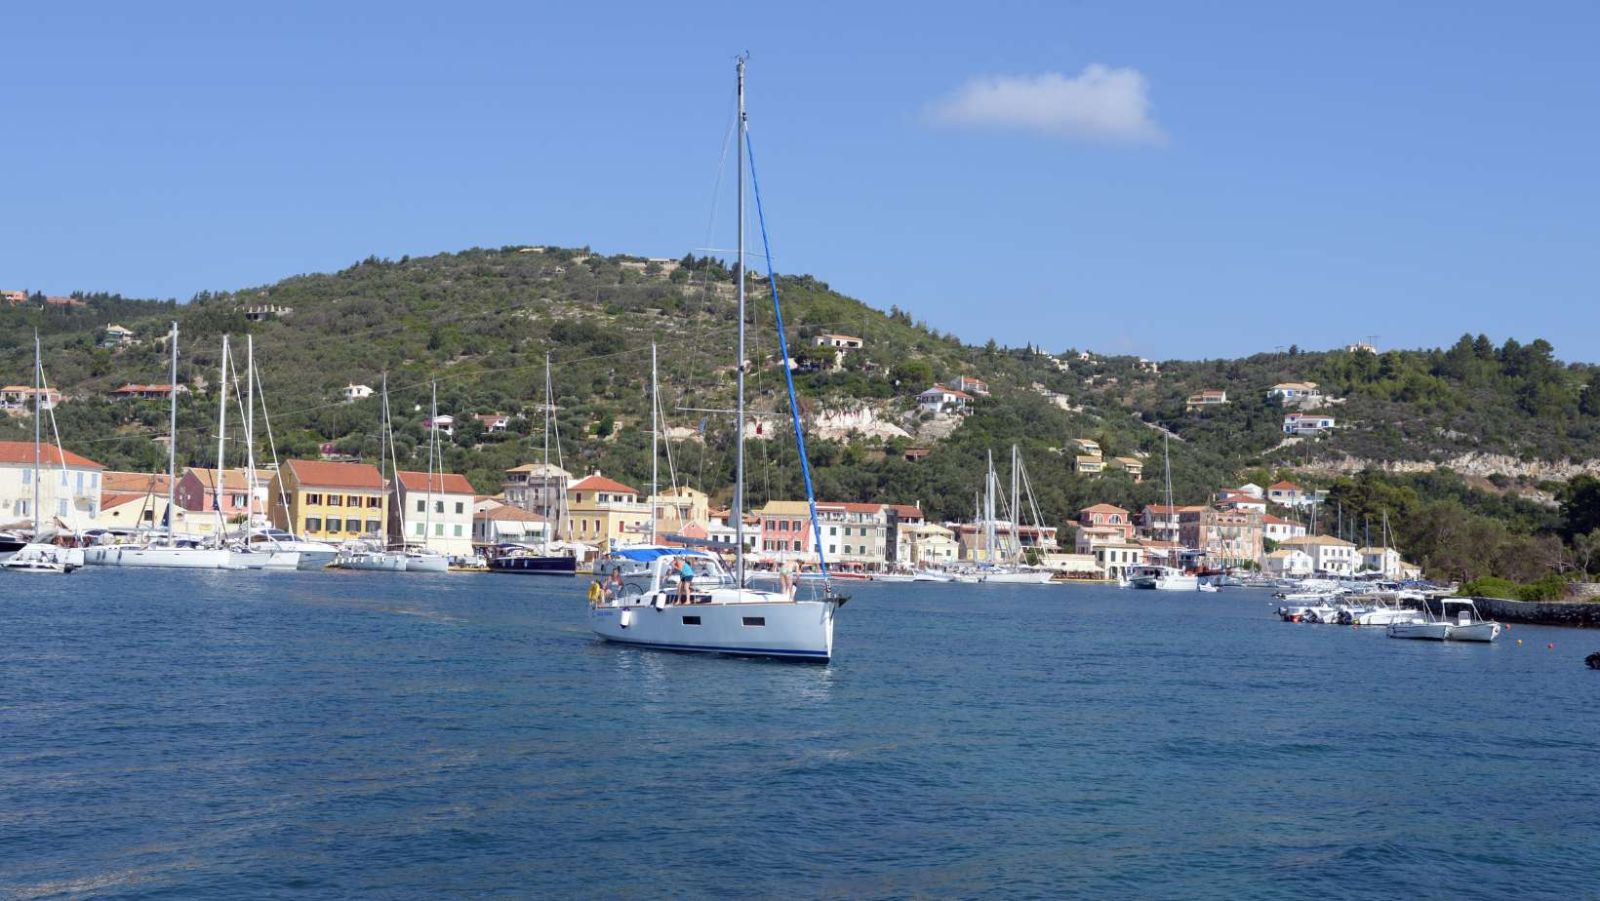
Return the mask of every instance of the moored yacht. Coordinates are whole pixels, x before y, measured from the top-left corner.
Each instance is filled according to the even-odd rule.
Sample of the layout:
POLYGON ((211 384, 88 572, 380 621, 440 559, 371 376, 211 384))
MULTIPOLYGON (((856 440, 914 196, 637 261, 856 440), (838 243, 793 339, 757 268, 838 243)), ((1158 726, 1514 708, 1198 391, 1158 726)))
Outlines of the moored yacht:
POLYGON ((1146 589, 1172 591, 1196 591, 1199 583, 1198 577, 1174 567, 1150 564, 1129 567, 1127 571, 1127 579, 1130 587, 1138 589, 1146 589))
POLYGON ((590 606, 590 623, 594 632, 607 640, 668 650, 695 651, 827 661, 832 656, 835 613, 846 599, 830 595, 815 599, 796 599, 782 590, 760 590, 740 586, 716 556, 704 550, 644 546, 621 549, 603 557, 596 567, 597 576, 619 570, 624 588, 614 597, 605 597, 590 606), (694 569, 689 603, 680 603, 680 589, 674 566, 680 559, 694 569))

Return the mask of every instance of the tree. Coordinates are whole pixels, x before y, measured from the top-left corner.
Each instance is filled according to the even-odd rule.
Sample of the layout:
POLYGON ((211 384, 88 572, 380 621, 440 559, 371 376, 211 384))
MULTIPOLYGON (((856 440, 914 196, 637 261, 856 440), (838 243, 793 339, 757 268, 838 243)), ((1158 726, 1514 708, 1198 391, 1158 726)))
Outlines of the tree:
POLYGON ((1560 509, 1563 523, 1562 531, 1569 539, 1581 535, 1586 535, 1600 528, 1600 479, 1586 474, 1577 477, 1569 482, 1560 499, 1560 509))

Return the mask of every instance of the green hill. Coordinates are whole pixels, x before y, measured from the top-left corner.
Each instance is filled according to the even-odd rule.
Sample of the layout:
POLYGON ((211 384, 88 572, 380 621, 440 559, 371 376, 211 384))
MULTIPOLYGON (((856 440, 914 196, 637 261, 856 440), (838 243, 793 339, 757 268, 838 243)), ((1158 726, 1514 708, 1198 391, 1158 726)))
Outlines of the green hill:
MULTIPOLYGON (((164 467, 165 402, 110 401, 105 394, 121 384, 166 382, 165 330, 174 316, 180 325, 181 381, 197 389, 181 403, 179 453, 183 463, 212 463, 220 341, 228 333, 241 362, 245 336, 252 337, 280 457, 314 455, 322 447, 377 460, 378 401, 342 402, 347 383, 377 386, 387 372, 402 467, 425 464, 422 426, 431 380, 438 379, 440 410, 462 421, 443 465, 466 474, 483 493, 497 492, 503 469, 540 457, 545 357, 551 359, 564 463, 572 470, 597 469, 642 487, 649 478, 649 345, 657 344, 666 424, 682 431, 671 444, 674 472, 726 502, 733 468, 732 400, 735 275, 717 259, 668 260, 596 255, 585 249, 506 247, 392 261, 370 258, 339 272, 291 277, 272 285, 196 297, 186 304, 83 295, 84 307, 22 306, 0 309, 0 381, 29 381, 32 329, 40 329, 49 379, 72 398, 57 413, 66 446, 117 469, 164 467), (115 323, 135 330, 137 344, 102 348, 105 326, 115 323), (472 413, 512 414, 510 431, 487 435, 472 413), (245 318, 250 307, 274 307, 258 322, 245 318)), ((1013 443, 1021 445, 1045 519, 1064 526, 1080 507, 1103 500, 1129 507, 1159 501, 1163 427, 1169 429, 1176 500, 1196 504, 1224 485, 1300 472, 1312 485, 1339 488, 1341 474, 1387 461, 1422 470, 1472 455, 1511 471, 1467 473, 1468 513, 1508 523, 1516 536, 1549 532, 1552 521, 1488 501, 1527 493, 1546 512, 1560 488, 1539 465, 1600 458, 1600 403, 1594 366, 1559 364, 1543 340, 1524 346, 1468 336, 1447 350, 1259 354, 1242 360, 1147 362, 1135 358, 969 344, 929 329, 903 310, 876 310, 809 276, 779 276, 801 403, 809 420, 849 413, 882 426, 879 434, 810 439, 819 494, 839 500, 920 501, 934 517, 968 516, 990 450, 1002 461, 1013 443), (1284 406, 1266 391, 1281 381, 1317 381, 1339 426, 1325 437, 1283 441, 1284 406), (953 429, 914 410, 919 390, 964 375, 982 378, 991 389, 953 429), (1138 484, 1121 471, 1083 477, 1073 472, 1072 438, 1093 438, 1112 456, 1143 456, 1149 478, 1138 484), (865 342, 839 360, 811 340, 821 333, 846 333, 865 342), (1185 410, 1185 398, 1204 389, 1226 389, 1230 403, 1200 411, 1185 410), (927 457, 908 463, 911 447, 927 447, 927 457)), ((750 446, 750 502, 801 494, 766 281, 750 275, 749 386, 752 409, 772 413, 750 446)), ((0 438, 22 438, 31 423, 15 417, 0 423, 0 438)))

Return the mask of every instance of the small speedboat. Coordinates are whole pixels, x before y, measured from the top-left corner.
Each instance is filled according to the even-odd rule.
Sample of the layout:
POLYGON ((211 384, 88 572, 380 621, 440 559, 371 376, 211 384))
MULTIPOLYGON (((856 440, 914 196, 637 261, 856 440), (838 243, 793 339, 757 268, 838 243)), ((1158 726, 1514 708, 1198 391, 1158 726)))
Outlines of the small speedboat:
POLYGON ((1197 590, 1203 592, 1220 592, 1220 586, 1212 583, 1202 583, 1197 586, 1197 590))

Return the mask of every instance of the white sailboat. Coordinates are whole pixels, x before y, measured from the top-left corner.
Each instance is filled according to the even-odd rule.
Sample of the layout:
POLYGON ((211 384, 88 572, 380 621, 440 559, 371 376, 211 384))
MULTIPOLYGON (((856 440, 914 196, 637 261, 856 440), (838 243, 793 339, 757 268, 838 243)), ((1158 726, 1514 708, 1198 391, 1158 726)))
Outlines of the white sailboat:
MULTIPOLYGON (((1196 591, 1200 585, 1198 577, 1173 566, 1156 564, 1147 564, 1127 568, 1126 577, 1130 588, 1172 591, 1196 591)), ((1173 515, 1174 508, 1170 467, 1170 456, 1167 436, 1163 432, 1163 442, 1166 506, 1169 516, 1173 515)))
MULTIPOLYGON (((29 540, 9 553, 0 564, 6 571, 33 574, 66 574, 75 569, 70 550, 42 540, 47 537, 42 527, 41 510, 42 441, 41 436, 44 391, 43 384, 42 355, 38 335, 35 331, 34 402, 34 463, 31 476, 33 491, 32 505, 33 527, 29 540)), ((64 453, 58 449, 63 465, 65 461, 64 453)))
POLYGON ((175 535, 176 521, 176 470, 178 326, 174 320, 169 334, 170 358, 167 522, 165 531, 142 544, 128 545, 102 545, 85 549, 86 562, 91 565, 158 568, 224 569, 230 567, 231 555, 226 547, 201 547, 198 542, 181 540, 175 535))
MULTIPOLYGON (((446 573, 450 570, 448 557, 433 550, 427 546, 426 541, 432 534, 431 518, 434 506, 435 482, 434 473, 436 454, 438 448, 437 405, 437 382, 433 381, 430 405, 428 463, 424 529, 424 542, 419 546, 406 545, 403 550, 406 572, 446 573)), ((399 474, 397 469, 393 476, 398 483, 399 474)), ((385 395, 385 406, 387 410, 387 395, 385 395)))
MULTIPOLYGON (((346 541, 329 564, 330 568, 370 571, 403 572, 407 570, 408 559, 403 550, 390 550, 382 538, 375 537, 346 541)), ((393 462, 392 471, 398 479, 398 465, 393 453, 393 443, 390 428, 390 411, 387 387, 387 372, 383 376, 381 399, 380 454, 380 479, 387 487, 388 481, 381 476, 384 467, 393 462)))
MULTIPOLYGON (((289 529, 278 529, 269 524, 265 515, 251 512, 242 533, 234 537, 250 546, 265 548, 279 555, 296 554, 295 568, 302 571, 319 570, 329 565, 338 554, 338 547, 331 543, 303 538, 292 531, 292 522, 289 529)), ((259 376, 253 356, 253 336, 247 336, 247 398, 246 431, 248 480, 251 487, 249 504, 254 511, 254 488, 257 478, 254 419, 257 395, 260 402, 274 472, 279 465, 264 390, 257 391, 259 376)), ((281 507, 287 512, 291 506, 279 482, 281 507)))
MULTIPOLYGON (((1024 483, 1024 471, 1018 445, 1012 445, 1010 499, 1009 508, 1006 512, 1010 528, 1006 543, 1007 559, 1001 563, 980 567, 978 572, 982 581, 999 584, 1051 584, 1054 574, 1046 569, 1027 566, 1024 561, 1021 535, 1022 523, 1020 489, 1024 483)), ((987 537, 991 560, 997 541, 996 516, 996 499, 998 492, 998 478, 991 453, 986 480, 985 504, 987 537)), ((1035 506, 1034 516, 1036 530, 1041 526, 1035 506)), ((1028 488, 1030 505, 1032 501, 1030 484, 1028 488)))
MULTIPOLYGON (((745 454, 746 303, 744 169, 750 150, 744 99, 744 58, 737 61, 738 190, 737 287, 738 335, 736 365, 736 465, 732 519, 735 525, 735 568, 730 574, 716 556, 706 551, 657 547, 623 548, 605 557, 597 570, 615 569, 623 573, 624 591, 590 602, 589 617, 592 630, 606 640, 660 649, 818 660, 832 659, 835 614, 847 599, 833 594, 830 584, 824 581, 820 597, 798 600, 790 590, 754 590, 746 580, 743 533, 745 454), (691 588, 682 589, 690 603, 677 605, 681 581, 675 572, 680 561, 694 568, 691 588)), ((798 407, 791 373, 785 365, 791 412, 810 509, 820 572, 827 574, 798 407)), ((786 361, 789 357, 771 252, 767 247, 766 262, 773 299, 780 352, 786 361)), ((752 157, 751 164, 757 212, 762 213, 752 157)))

